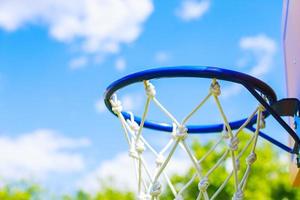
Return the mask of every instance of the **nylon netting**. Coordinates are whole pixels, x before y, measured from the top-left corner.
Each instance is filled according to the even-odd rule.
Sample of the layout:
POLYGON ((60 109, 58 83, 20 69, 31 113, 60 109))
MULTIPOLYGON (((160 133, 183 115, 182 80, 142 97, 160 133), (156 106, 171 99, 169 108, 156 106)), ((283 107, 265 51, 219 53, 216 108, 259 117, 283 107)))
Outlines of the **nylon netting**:
POLYGON ((232 200, 243 200, 244 194, 252 165, 256 161, 257 157, 255 152, 257 144, 259 131, 264 125, 263 113, 264 109, 260 104, 242 125, 238 129, 234 130, 230 127, 227 117, 224 112, 219 97, 221 93, 220 86, 216 79, 213 79, 209 89, 208 95, 180 122, 164 107, 156 97, 156 91, 154 85, 148 81, 144 81, 144 86, 147 98, 140 124, 134 121, 134 117, 131 113, 131 119, 126 120, 122 113, 122 104, 114 94, 110 101, 113 111, 118 117, 122 125, 127 142, 129 146, 129 155, 133 161, 137 182, 137 200, 158 200, 162 190, 162 186, 161 179, 165 179, 165 181, 174 196, 175 200, 184 200, 184 193, 193 182, 198 179, 198 192, 195 196, 195 199, 214 200, 220 194, 230 180, 233 179, 234 185, 234 191, 232 195, 232 200), (186 140, 189 135, 186 125, 189 120, 210 98, 213 98, 223 121, 224 129, 212 146, 201 158, 197 158, 186 140), (149 108, 150 102, 153 102, 166 116, 172 120, 173 124, 173 130, 170 136, 170 140, 160 151, 156 151, 147 141, 143 135, 143 128, 149 108), (192 165, 195 169, 195 173, 189 181, 182 184, 180 189, 175 187, 165 170, 177 148, 183 149, 186 155, 191 161, 192 165), (227 176, 211 195, 207 191, 210 185, 210 177, 212 173, 226 161, 228 158, 232 164, 232 168, 227 176), (239 135, 256 115, 256 131, 252 134, 250 138, 243 147, 239 147, 239 135), (224 140, 227 144, 223 150, 222 154, 210 169, 203 170, 202 165, 205 161, 217 148, 224 140), (149 165, 144 156, 144 153, 147 148, 155 157, 153 163, 155 166, 155 170, 150 170, 149 165), (246 165, 245 170, 241 173, 240 164, 240 159, 246 152, 250 152, 246 157, 246 165))

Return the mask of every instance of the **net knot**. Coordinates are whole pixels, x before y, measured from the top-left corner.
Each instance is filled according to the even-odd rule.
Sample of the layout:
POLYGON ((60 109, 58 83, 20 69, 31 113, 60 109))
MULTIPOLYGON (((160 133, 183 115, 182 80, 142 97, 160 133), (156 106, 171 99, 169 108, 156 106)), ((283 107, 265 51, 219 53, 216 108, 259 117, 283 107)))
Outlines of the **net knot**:
POLYGON ((265 110, 265 109, 263 105, 259 105, 258 108, 258 109, 260 112, 264 112, 265 110))
POLYGON ((183 140, 187 137, 188 133, 187 134, 188 129, 184 126, 181 125, 181 126, 176 127, 174 134, 173 132, 173 136, 175 139, 182 140, 183 140))
POLYGON ((118 100, 116 95, 113 95, 113 96, 110 101, 112 107, 112 111, 116 114, 120 114, 121 113, 123 108, 122 107, 121 101, 118 100))
POLYGON ((230 135, 225 125, 224 125, 222 133, 223 138, 225 139, 229 139, 230 137, 230 135))
POLYGON ((129 151, 129 155, 131 158, 138 159, 139 157, 139 156, 136 150, 133 146, 132 144, 131 147, 129 151))
POLYGON ((237 136, 233 136, 230 140, 229 145, 230 150, 235 151, 238 149, 239 140, 237 136))
POLYGON ((243 200, 244 198, 244 194, 242 190, 241 192, 240 188, 234 195, 232 199, 233 200, 243 200))
POLYGON ((163 164, 164 160, 164 156, 162 154, 158 154, 158 155, 155 161, 157 166, 161 166, 163 164))
POLYGON ((138 155, 136 151, 134 150, 130 150, 129 153, 129 155, 131 158, 138 159, 138 155))
POLYGON ((249 166, 250 165, 252 164, 256 161, 257 157, 255 152, 251 152, 250 155, 246 158, 246 162, 249 166))
POLYGON ((146 92, 146 95, 151 98, 152 98, 156 95, 156 91, 154 85, 148 81, 144 81, 145 88, 146 92))
POLYGON ((157 181, 155 182, 154 182, 151 188, 150 195, 153 197, 158 197, 161 193, 162 188, 161 184, 157 181))
POLYGON ((136 122, 131 120, 127 120, 129 126, 132 131, 136 133, 137 132, 138 132, 140 127, 139 126, 136 122))
POLYGON ((265 119, 263 115, 262 115, 261 119, 259 123, 259 127, 260 129, 264 129, 266 126, 265 119))
POLYGON ((136 143, 135 147, 136 151, 140 154, 144 152, 145 148, 145 147, 144 143, 140 140, 139 139, 136 143))
POLYGON ((209 185, 209 182, 207 177, 203 177, 205 178, 202 178, 198 184, 198 187, 199 191, 205 192, 207 189, 209 185))
POLYGON ((217 79, 213 79, 213 80, 210 86, 210 92, 215 96, 219 96, 221 93, 220 85, 219 84, 216 80, 217 79))

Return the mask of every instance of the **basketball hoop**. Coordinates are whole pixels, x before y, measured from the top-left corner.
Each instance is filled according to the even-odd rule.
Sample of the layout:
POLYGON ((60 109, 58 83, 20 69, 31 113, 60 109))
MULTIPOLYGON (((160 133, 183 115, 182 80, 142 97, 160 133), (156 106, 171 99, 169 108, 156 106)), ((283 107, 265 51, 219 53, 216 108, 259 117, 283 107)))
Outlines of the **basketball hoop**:
MULTIPOLYGON (((231 199, 238 200, 243 199, 251 167, 258 157, 255 152, 259 136, 260 136, 286 151, 293 154, 299 154, 298 144, 300 143, 299 137, 285 122, 281 117, 283 114, 279 110, 286 110, 284 105, 291 105, 290 100, 285 101, 288 103, 278 103, 276 95, 272 89, 265 83, 260 80, 246 74, 229 70, 211 67, 197 67, 184 66, 180 67, 175 67, 152 69, 132 74, 124 77, 112 83, 107 89, 105 95, 105 104, 110 111, 119 118, 129 147, 129 155, 132 159, 136 169, 138 200, 157 200, 162 191, 161 178, 163 177, 174 195, 174 199, 179 200, 183 199, 185 190, 190 186, 191 182, 198 178, 198 187, 199 191, 195 198, 209 200, 214 199, 219 195, 231 178, 234 180, 234 192, 231 199), (155 87, 151 82, 152 79, 164 78, 173 78, 190 77, 211 79, 211 85, 207 89, 208 93, 190 113, 180 122, 156 97, 156 92, 155 87), (223 80, 239 84, 243 86, 258 100, 258 104, 250 116, 237 121, 229 121, 220 101, 219 97, 222 93, 218 80, 223 80), (165 171, 166 167, 169 163, 177 148, 183 149, 195 170, 193 177, 178 190, 174 186, 165 171), (143 114, 141 118, 128 111, 123 111, 122 103, 117 97, 116 92, 122 88, 137 82, 143 82, 147 98, 143 114), (190 118, 212 97, 224 123, 210 125, 202 125, 188 124, 190 118), (268 135, 261 132, 265 125, 264 119, 271 115, 283 126, 295 141, 295 147, 291 148, 280 142, 268 135), (186 139, 191 134, 202 134, 204 133, 221 133, 210 149, 200 158, 196 158, 186 139), (209 177, 217 168, 223 164, 228 157, 231 160, 232 168, 227 177, 219 187, 213 194, 208 194, 207 190, 209 186, 209 177), (143 128, 148 128, 154 131, 169 132, 169 141, 160 151, 156 151, 147 140, 143 137, 143 128), (151 102, 157 106, 172 122, 171 124, 153 121, 147 119, 148 109, 151 102), (215 165, 205 171, 201 166, 207 158, 222 143, 226 143, 222 155, 215 164, 215 165), (240 146, 239 136, 244 128, 254 132, 244 146, 240 146), (156 166, 155 170, 151 171, 143 155, 146 149, 150 151, 155 157, 152 163, 156 166), (245 154, 246 150, 250 152, 246 159, 246 171, 240 171, 240 159, 245 154)), ((299 112, 299 110, 295 111, 290 108, 288 113, 299 112)))

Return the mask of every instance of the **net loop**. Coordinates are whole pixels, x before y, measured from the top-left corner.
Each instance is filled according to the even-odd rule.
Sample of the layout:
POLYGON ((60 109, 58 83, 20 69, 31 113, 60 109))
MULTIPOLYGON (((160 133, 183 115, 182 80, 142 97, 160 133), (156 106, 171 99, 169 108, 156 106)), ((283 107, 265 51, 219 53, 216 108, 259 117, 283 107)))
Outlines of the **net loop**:
POLYGON ((224 125, 223 128, 222 135, 224 139, 229 139, 230 137, 230 135, 226 127, 226 125, 224 125))
POLYGON ((220 86, 216 79, 213 79, 213 80, 210 87, 210 91, 214 96, 218 96, 222 93, 221 92, 220 86))
POLYGON ((137 153, 142 154, 145 150, 145 144, 139 139, 136 143, 135 148, 137 152, 137 153))
POLYGON ((161 184, 157 181, 155 182, 154 182, 151 188, 150 195, 153 197, 157 197, 161 194, 162 188, 161 184))
POLYGON ((265 107, 264 106, 260 104, 258 108, 260 112, 264 112, 265 111, 265 107))
POLYGON ((136 150, 133 146, 132 144, 129 151, 129 155, 131 158, 138 159, 139 158, 138 154, 136 150))
POLYGON ((266 124, 264 116, 262 114, 259 124, 259 129, 264 129, 266 126, 266 124))
POLYGON ((127 120, 127 122, 131 130, 135 133, 137 133, 139 131, 140 127, 139 126, 135 121, 127 120))
POLYGON ((157 166, 161 166, 163 163, 165 159, 163 155, 162 154, 158 154, 158 155, 155 161, 157 166))
MULTIPOLYGON (((188 134, 188 130, 185 126, 181 125, 180 126, 176 126, 176 128, 174 132, 173 131, 173 135, 174 139, 180 140, 184 140, 187 136, 188 134)), ((174 128, 174 125, 173 126, 174 128)))
POLYGON ((199 191, 203 192, 207 192, 206 191, 209 185, 209 182, 207 177, 203 177, 198 184, 198 187, 199 191))
POLYGON ((151 98, 155 97, 156 93, 156 91, 154 86, 151 82, 150 84, 150 81, 144 81, 145 91, 146 89, 146 95, 151 98))
POLYGON ((117 115, 121 113, 123 108, 122 107, 121 100, 120 102, 117 98, 117 96, 118 95, 114 94, 111 99, 110 102, 112 106, 112 110, 116 115, 117 113, 117 115))
POLYGON ((233 136, 230 140, 229 145, 230 150, 233 151, 237 151, 238 149, 239 140, 237 136, 233 136))
POLYGON ((232 199, 233 200, 243 200, 244 198, 244 192, 243 191, 239 189, 234 195, 232 199))
POLYGON ((130 116, 130 120, 128 119, 127 118, 127 122, 131 130, 135 133, 136 133, 138 132, 140 128, 138 124, 136 123, 138 122, 135 122, 133 113, 132 112, 128 112, 130 116))
POLYGON ((264 111, 266 110, 263 105, 259 105, 258 110, 261 114, 262 112, 259 124, 258 128, 259 126, 259 129, 264 129, 266 127, 265 118, 263 114, 264 111))
POLYGON ((257 157, 255 152, 251 152, 250 154, 246 159, 246 161, 247 165, 251 165, 256 161, 257 157))

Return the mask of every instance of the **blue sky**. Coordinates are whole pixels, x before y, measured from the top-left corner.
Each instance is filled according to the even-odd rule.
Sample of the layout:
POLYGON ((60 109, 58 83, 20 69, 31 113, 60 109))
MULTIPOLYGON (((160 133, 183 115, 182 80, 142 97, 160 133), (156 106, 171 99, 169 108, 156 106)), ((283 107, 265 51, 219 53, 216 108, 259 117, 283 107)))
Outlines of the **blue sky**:
MULTIPOLYGON (((103 108, 102 97, 106 87, 113 81, 129 73, 152 67, 178 65, 205 65, 223 67, 252 74, 263 80, 273 87, 280 98, 286 96, 281 41, 281 25, 282 1, 216 1, 212 0, 196 1, 185 0, 167 1, 152 1, 148 0, 136 1, 97 1, 87 0, 74 3, 67 1, 59 2, 47 0, 42 3, 35 0, 5 0, 0 2, 0 57, 0 145, 8 156, 2 156, 6 162, 0 168, 4 171, 1 175, 7 180, 31 177, 55 188, 62 187, 56 181, 55 176, 61 176, 70 186, 63 186, 63 191, 72 190, 90 174, 95 174, 103 169, 103 163, 107 163, 121 153, 126 151, 126 143, 121 134, 120 125, 115 117, 103 108), (36 154, 31 152, 41 152, 36 154)), ((127 103, 128 108, 141 113, 143 101, 141 90, 134 86, 121 96, 127 103)), ((229 85, 225 87, 230 98, 243 98, 244 105, 253 105, 253 100, 240 95, 241 91, 229 85)), ((184 87, 178 81, 173 86, 181 88, 189 95, 196 91, 186 83, 184 87)), ((234 112, 233 117, 238 117, 242 111, 233 107, 227 97, 224 101, 234 112)), ((181 105, 181 99, 170 102, 171 109, 181 105)), ((168 101, 166 92, 160 96, 164 101, 168 101)), ((206 89, 200 85, 200 90, 206 89)))

